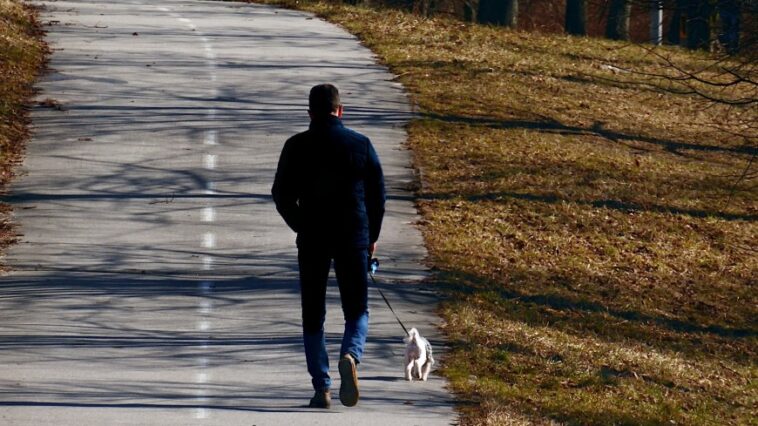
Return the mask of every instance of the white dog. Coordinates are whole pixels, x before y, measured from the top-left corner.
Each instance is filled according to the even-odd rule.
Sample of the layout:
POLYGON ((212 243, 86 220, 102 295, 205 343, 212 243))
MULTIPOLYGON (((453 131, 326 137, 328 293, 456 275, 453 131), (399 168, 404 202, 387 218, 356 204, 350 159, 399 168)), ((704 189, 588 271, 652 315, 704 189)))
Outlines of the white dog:
POLYGON ((414 377, 421 380, 426 381, 434 361, 432 354, 432 348, 429 342, 419 334, 416 328, 412 328, 404 340, 406 344, 405 357, 405 380, 412 381, 414 377))

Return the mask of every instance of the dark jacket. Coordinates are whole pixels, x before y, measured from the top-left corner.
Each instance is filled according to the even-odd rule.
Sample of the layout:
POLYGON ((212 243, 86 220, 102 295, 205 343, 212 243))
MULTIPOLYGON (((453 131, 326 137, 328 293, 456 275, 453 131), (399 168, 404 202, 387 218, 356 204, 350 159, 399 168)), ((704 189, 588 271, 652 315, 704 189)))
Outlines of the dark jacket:
POLYGON ((272 192, 276 208, 290 228, 297 233, 297 246, 301 247, 314 245, 329 248, 364 248, 378 239, 384 213, 385 193, 383 174, 376 152, 368 138, 343 126, 339 118, 331 116, 326 119, 312 121, 309 129, 292 137, 286 141, 280 157, 272 192))

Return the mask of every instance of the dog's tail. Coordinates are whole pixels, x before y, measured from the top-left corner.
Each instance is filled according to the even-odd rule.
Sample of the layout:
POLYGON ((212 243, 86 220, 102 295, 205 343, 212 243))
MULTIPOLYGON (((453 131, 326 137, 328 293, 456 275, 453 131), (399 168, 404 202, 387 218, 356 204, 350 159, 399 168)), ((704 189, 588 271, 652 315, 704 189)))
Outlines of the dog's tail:
POLYGON ((409 332, 408 331, 408 336, 403 340, 407 343, 409 343, 415 340, 417 341, 417 339, 419 336, 419 334, 416 328, 411 328, 409 332))

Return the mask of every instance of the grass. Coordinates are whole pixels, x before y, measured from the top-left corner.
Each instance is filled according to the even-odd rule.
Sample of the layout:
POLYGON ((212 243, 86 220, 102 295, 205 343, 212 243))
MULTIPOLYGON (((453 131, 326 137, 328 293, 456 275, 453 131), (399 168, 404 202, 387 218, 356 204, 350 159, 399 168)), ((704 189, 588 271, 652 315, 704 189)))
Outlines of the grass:
MULTIPOLYGON (((425 238, 438 279, 451 296, 439 308, 452 347, 441 370, 460 398, 461 424, 756 424, 756 302, 758 193, 753 175, 736 183, 756 149, 730 134, 732 123, 755 123, 756 109, 709 106, 696 97, 673 94, 634 73, 619 73, 611 67, 647 72, 657 71, 662 60, 637 47, 605 40, 530 33, 466 24, 445 18, 425 19, 404 12, 300 1, 283 5, 312 11, 354 33, 396 73, 420 109, 420 117, 408 126, 409 142, 422 182, 418 195, 425 238)), ((656 52, 694 70, 707 61, 705 54, 662 48, 656 52)))
MULTIPOLYGON (((4 192, 8 183, 13 176, 13 165, 19 161, 23 152, 25 142, 28 138, 28 118, 25 106, 32 93, 32 84, 42 68, 47 49, 43 41, 35 9, 17 0, 0 0, 0 191, 4 192)), ((0 203, 0 249, 15 241, 15 235, 9 222, 10 206, 0 203)))

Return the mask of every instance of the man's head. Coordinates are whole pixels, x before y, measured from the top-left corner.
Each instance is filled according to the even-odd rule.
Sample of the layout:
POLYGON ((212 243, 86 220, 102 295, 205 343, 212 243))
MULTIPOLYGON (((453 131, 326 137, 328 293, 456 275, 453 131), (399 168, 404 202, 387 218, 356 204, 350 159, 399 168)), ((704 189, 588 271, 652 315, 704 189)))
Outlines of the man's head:
POLYGON ((315 86, 310 90, 309 99, 309 114, 312 120, 326 119, 331 115, 342 117, 342 106, 340 102, 340 98, 338 88, 331 84, 320 84, 315 86))

